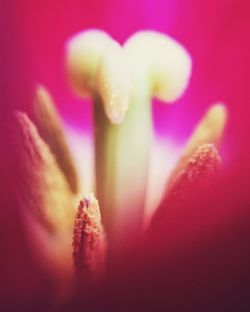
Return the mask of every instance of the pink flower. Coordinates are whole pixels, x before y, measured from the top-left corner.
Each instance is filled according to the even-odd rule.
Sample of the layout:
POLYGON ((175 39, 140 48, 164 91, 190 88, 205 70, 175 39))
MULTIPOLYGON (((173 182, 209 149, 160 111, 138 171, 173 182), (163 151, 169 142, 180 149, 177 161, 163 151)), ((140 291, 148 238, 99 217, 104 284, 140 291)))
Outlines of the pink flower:
MULTIPOLYGON (((2 208, 1 239, 1 300, 3 307, 15 301, 23 310, 33 305, 45 311, 55 295, 56 281, 39 254, 33 254, 29 237, 34 229, 27 229, 27 221, 20 208, 20 200, 16 195, 20 187, 16 174, 20 171, 20 164, 16 160, 16 152, 10 125, 13 118, 13 110, 32 112, 32 94, 34 82, 42 83, 50 90, 66 123, 80 132, 89 133, 92 125, 90 104, 85 105, 71 93, 66 77, 64 62, 64 45, 67 39, 79 31, 95 26, 106 31, 122 43, 134 32, 143 29, 153 29, 171 35, 186 46, 193 58, 193 72, 189 87, 183 97, 173 107, 167 107, 156 101, 154 107, 154 118, 158 137, 166 137, 182 146, 198 121, 211 103, 222 100, 226 103, 229 114, 228 127, 222 144, 222 154, 225 170, 218 184, 218 189, 211 198, 196 196, 161 218, 161 223, 167 225, 151 236, 145 237, 132 261, 130 255, 118 263, 110 274, 110 281, 105 281, 97 288, 86 289, 79 287, 66 309, 72 310, 71 304, 76 308, 96 311, 105 310, 174 310, 245 310, 248 303, 247 286, 250 280, 247 274, 250 255, 248 246, 249 234, 249 194, 248 189, 249 163, 248 157, 250 149, 247 137, 249 129, 248 114, 249 90, 248 86, 249 62, 249 45, 247 33, 249 26, 249 1, 226 1, 202 3, 198 0, 191 3, 185 0, 129 3, 125 1, 112 1, 108 3, 96 1, 57 2, 45 1, 40 4, 28 0, 21 3, 14 1, 4 1, 0 14, 4 25, 0 30, 1 40, 1 121, 1 170, 2 174, 1 195, 2 208), (152 236, 157 240, 157 244, 152 243, 152 236)), ((167 206, 167 199, 160 206, 167 206)))

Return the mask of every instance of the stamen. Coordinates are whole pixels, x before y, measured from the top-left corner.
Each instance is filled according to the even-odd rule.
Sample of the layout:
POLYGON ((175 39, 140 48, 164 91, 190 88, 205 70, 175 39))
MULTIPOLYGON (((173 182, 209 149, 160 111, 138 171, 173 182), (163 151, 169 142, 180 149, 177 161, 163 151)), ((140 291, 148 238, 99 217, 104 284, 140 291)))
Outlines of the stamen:
POLYGON ((214 143, 217 147, 221 140, 223 134, 227 119, 227 111, 225 106, 221 104, 215 104, 210 108, 202 119, 199 123, 189 139, 184 152, 185 154, 190 156, 198 146, 202 145, 206 143, 214 143))
POLYGON ((102 225, 98 202, 91 193, 88 197, 85 197, 80 201, 75 221, 73 236, 73 258, 75 266, 76 271, 79 272, 83 271, 83 272, 92 274, 96 275, 101 273, 104 271, 105 261, 106 243, 105 236, 102 225))
POLYGON ((36 92, 36 96, 34 102, 32 118, 37 127, 39 133, 44 140, 49 146, 57 161, 69 184, 72 191, 76 193, 78 189, 78 179, 76 171, 66 140, 63 129, 62 124, 52 99, 47 90, 43 86, 38 86, 36 92))
POLYGON ((174 183, 172 190, 174 189, 182 191, 187 188, 183 185, 190 185, 195 183, 196 186, 200 186, 202 187, 208 183, 212 175, 218 170, 221 160, 218 152, 214 145, 210 144, 206 144, 201 146, 200 146, 189 160, 185 169, 179 175, 174 183))
POLYGON ((213 145, 218 146, 221 140, 224 130, 226 124, 227 116, 227 112, 225 107, 221 104, 214 104, 208 111, 199 123, 189 139, 179 160, 169 179, 168 185, 170 185, 178 174, 186 165, 188 161, 197 148, 202 145, 208 143, 213 145))
POLYGON ((156 211, 149 226, 151 227, 153 231, 157 230, 156 228, 164 219, 170 210, 174 209, 188 200, 193 194, 197 196, 209 186, 216 173, 219 169, 221 163, 221 159, 217 150, 214 145, 210 144, 206 144, 199 147, 192 156, 187 163, 185 167, 174 180, 170 188, 167 189, 167 192, 161 204, 156 211))
POLYGON ((64 176, 48 146, 39 135, 36 128, 25 113, 19 112, 15 112, 15 124, 17 128, 15 134, 16 151, 19 162, 21 166, 19 176, 20 180, 19 187, 19 191, 20 201, 23 205, 24 209, 28 209, 37 219, 41 223, 51 232, 61 232, 70 229, 72 225, 71 221, 74 213, 72 205, 73 195, 64 176))

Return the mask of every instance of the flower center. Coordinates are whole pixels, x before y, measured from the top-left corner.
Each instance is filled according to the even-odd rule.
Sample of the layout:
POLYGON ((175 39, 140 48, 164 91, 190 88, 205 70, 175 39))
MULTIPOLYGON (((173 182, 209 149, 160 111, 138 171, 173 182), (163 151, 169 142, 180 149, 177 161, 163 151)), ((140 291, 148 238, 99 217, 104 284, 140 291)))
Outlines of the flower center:
POLYGON ((141 229, 145 206, 145 200, 148 189, 148 171, 153 133, 151 115, 151 98, 155 96, 165 101, 170 102, 176 100, 184 91, 188 82, 191 70, 191 60, 184 48, 168 36, 150 31, 139 32, 128 39, 122 47, 105 33, 97 30, 91 30, 79 34, 71 39, 68 44, 67 57, 67 63, 69 75, 74 90, 81 96, 92 96, 94 103, 96 191, 100 206, 105 227, 107 231, 111 245, 122 245, 124 237, 128 239, 141 229))

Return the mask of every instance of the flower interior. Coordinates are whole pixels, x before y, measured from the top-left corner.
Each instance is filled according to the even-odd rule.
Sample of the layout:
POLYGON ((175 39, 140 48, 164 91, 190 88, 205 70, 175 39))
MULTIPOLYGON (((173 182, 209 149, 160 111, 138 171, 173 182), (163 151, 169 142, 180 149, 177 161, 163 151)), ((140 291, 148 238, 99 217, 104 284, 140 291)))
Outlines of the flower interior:
POLYGON ((22 167, 22 182, 19 193, 29 225, 32 224, 33 237, 43 251, 43 256, 60 275, 69 276, 75 271, 78 277, 83 275, 88 280, 97 280, 105 275, 117 255, 122 254, 128 245, 133 245, 134 240, 157 230, 165 208, 161 204, 162 198, 168 205, 168 209, 173 209, 194 191, 206 188, 221 165, 219 147, 226 121, 226 108, 221 104, 213 104, 194 130, 166 184, 161 186, 157 177, 151 182, 149 173, 151 152, 154 147, 154 135, 151 112, 151 101, 155 97, 167 103, 174 103, 184 92, 191 76, 191 57, 181 45, 167 35, 151 31, 141 31, 130 37, 122 46, 102 30, 89 30, 76 35, 66 43, 66 67, 72 91, 79 97, 91 97, 93 104, 95 160, 94 185, 93 193, 89 194, 79 185, 79 176, 85 173, 77 171, 65 138, 62 123, 57 113, 51 96, 44 86, 36 86, 32 113, 29 117, 25 112, 15 112, 15 119, 17 130, 17 151, 22 167), (146 205, 152 196, 156 197, 159 204, 155 206, 149 218, 146 219, 146 205), (151 194, 152 182, 156 186, 151 194))

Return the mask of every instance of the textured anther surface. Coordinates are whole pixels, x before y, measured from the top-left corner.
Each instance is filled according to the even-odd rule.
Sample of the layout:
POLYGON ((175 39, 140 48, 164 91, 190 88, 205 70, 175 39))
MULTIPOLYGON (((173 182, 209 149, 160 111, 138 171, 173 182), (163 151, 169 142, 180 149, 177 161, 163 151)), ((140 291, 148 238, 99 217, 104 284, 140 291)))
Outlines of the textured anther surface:
POLYGON ((104 270, 105 255, 106 243, 104 231, 102 226, 100 213, 98 203, 96 199, 91 195, 87 197, 80 201, 75 219, 75 223, 73 235, 73 258, 75 266, 76 271, 82 271, 89 272, 95 274, 104 270))

